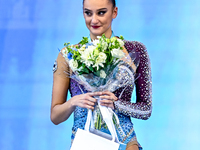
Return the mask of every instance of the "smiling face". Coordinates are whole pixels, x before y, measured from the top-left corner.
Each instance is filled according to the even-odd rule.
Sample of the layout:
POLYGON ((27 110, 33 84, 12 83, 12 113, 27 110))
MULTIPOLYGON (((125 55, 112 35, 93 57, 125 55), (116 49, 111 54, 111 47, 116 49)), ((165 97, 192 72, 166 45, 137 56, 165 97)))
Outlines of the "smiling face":
POLYGON ((112 33, 111 27, 112 21, 112 19, 116 18, 118 9, 117 8, 117 7, 114 8, 112 3, 108 0, 85 0, 83 4, 83 11, 86 25, 90 32, 91 39, 96 39, 97 36, 100 36, 105 33, 106 37, 109 38, 111 37, 112 33))

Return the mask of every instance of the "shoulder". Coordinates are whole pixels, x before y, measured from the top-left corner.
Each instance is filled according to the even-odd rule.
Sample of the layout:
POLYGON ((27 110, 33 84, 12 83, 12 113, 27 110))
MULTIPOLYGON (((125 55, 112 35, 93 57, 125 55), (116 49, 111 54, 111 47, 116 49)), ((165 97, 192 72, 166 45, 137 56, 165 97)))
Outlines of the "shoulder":
POLYGON ((124 45, 128 52, 134 51, 137 52, 146 52, 147 51, 146 47, 143 43, 136 41, 132 41, 124 40, 125 44, 124 45))
POLYGON ((146 47, 143 43, 136 41, 130 41, 124 40, 125 44, 124 45, 130 55, 130 53, 134 53, 136 54, 136 58, 138 58, 134 61, 137 61, 138 59, 139 64, 142 64, 142 66, 146 64, 150 65, 150 60, 149 55, 147 51, 146 47))

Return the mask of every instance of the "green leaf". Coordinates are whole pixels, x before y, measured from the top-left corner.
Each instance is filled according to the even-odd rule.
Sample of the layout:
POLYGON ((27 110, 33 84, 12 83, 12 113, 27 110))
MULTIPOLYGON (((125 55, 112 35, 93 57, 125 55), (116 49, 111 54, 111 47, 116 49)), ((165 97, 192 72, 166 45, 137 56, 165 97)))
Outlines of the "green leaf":
POLYGON ((91 72, 94 72, 94 70, 92 66, 90 66, 89 69, 91 72))
POLYGON ((119 38, 122 40, 124 40, 124 38, 121 34, 119 38))
POLYGON ((111 52, 109 51, 104 51, 105 54, 109 54, 111 52))
POLYGON ((96 73, 99 78, 100 76, 100 71, 99 69, 96 73))
POLYGON ((76 45, 76 49, 79 49, 81 47, 78 45, 76 45))
POLYGON ((81 75, 85 72, 81 71, 80 70, 79 75, 81 75))
POLYGON ((70 42, 66 43, 64 43, 64 46, 67 47, 70 45, 70 42))
POLYGON ((82 59, 81 58, 80 54, 79 57, 78 55, 76 59, 78 60, 82 59))
POLYGON ((85 67, 82 71, 85 73, 89 74, 89 70, 86 68, 85 67))

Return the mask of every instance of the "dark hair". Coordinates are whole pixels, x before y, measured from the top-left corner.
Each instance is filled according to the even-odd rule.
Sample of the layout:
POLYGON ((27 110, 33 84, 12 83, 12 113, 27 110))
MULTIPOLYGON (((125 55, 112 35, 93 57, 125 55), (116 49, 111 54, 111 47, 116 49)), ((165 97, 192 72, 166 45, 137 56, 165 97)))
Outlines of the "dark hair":
MULTIPOLYGON (((109 0, 113 5, 113 7, 116 7, 116 1, 114 0, 109 0)), ((84 3, 84 1, 86 0, 83 0, 83 5, 84 3)))

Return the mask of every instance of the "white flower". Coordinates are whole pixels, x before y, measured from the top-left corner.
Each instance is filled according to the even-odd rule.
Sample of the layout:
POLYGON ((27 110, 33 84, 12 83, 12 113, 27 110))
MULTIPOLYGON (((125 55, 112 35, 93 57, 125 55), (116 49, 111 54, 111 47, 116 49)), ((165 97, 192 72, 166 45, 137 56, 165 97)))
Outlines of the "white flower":
POLYGON ((105 63, 107 58, 106 54, 102 52, 100 52, 99 55, 96 60, 95 65, 94 63, 93 67, 97 67, 97 71, 99 68, 99 66, 104 67, 103 63, 105 63))
POLYGON ((105 53, 101 52, 100 51, 98 58, 101 60, 99 61, 105 62, 105 61, 107 57, 107 55, 105 53))
POLYGON ((81 55, 85 50, 86 46, 86 45, 84 45, 79 49, 78 50, 81 55))
POLYGON ((77 60, 71 59, 69 62, 69 64, 70 68, 74 71, 76 71, 78 67, 78 63, 77 60))
POLYGON ((112 49, 111 53, 113 57, 121 59, 121 58, 125 56, 124 52, 122 50, 118 49, 112 49))
POLYGON ((120 39, 117 39, 120 45, 120 47, 123 47, 124 46, 124 42, 120 39))
POLYGON ((100 77, 102 78, 106 78, 106 74, 104 70, 100 70, 100 77))
POLYGON ((100 41, 96 39, 94 40, 92 41, 94 42, 92 42, 94 46, 97 46, 98 45, 100 41))
POLYGON ((86 50, 82 53, 81 58, 82 60, 81 61, 85 63, 87 67, 90 67, 93 63, 94 62, 90 60, 93 60, 93 55, 92 55, 94 50, 96 47, 92 45, 90 47, 89 45, 87 49, 84 49, 86 50))

